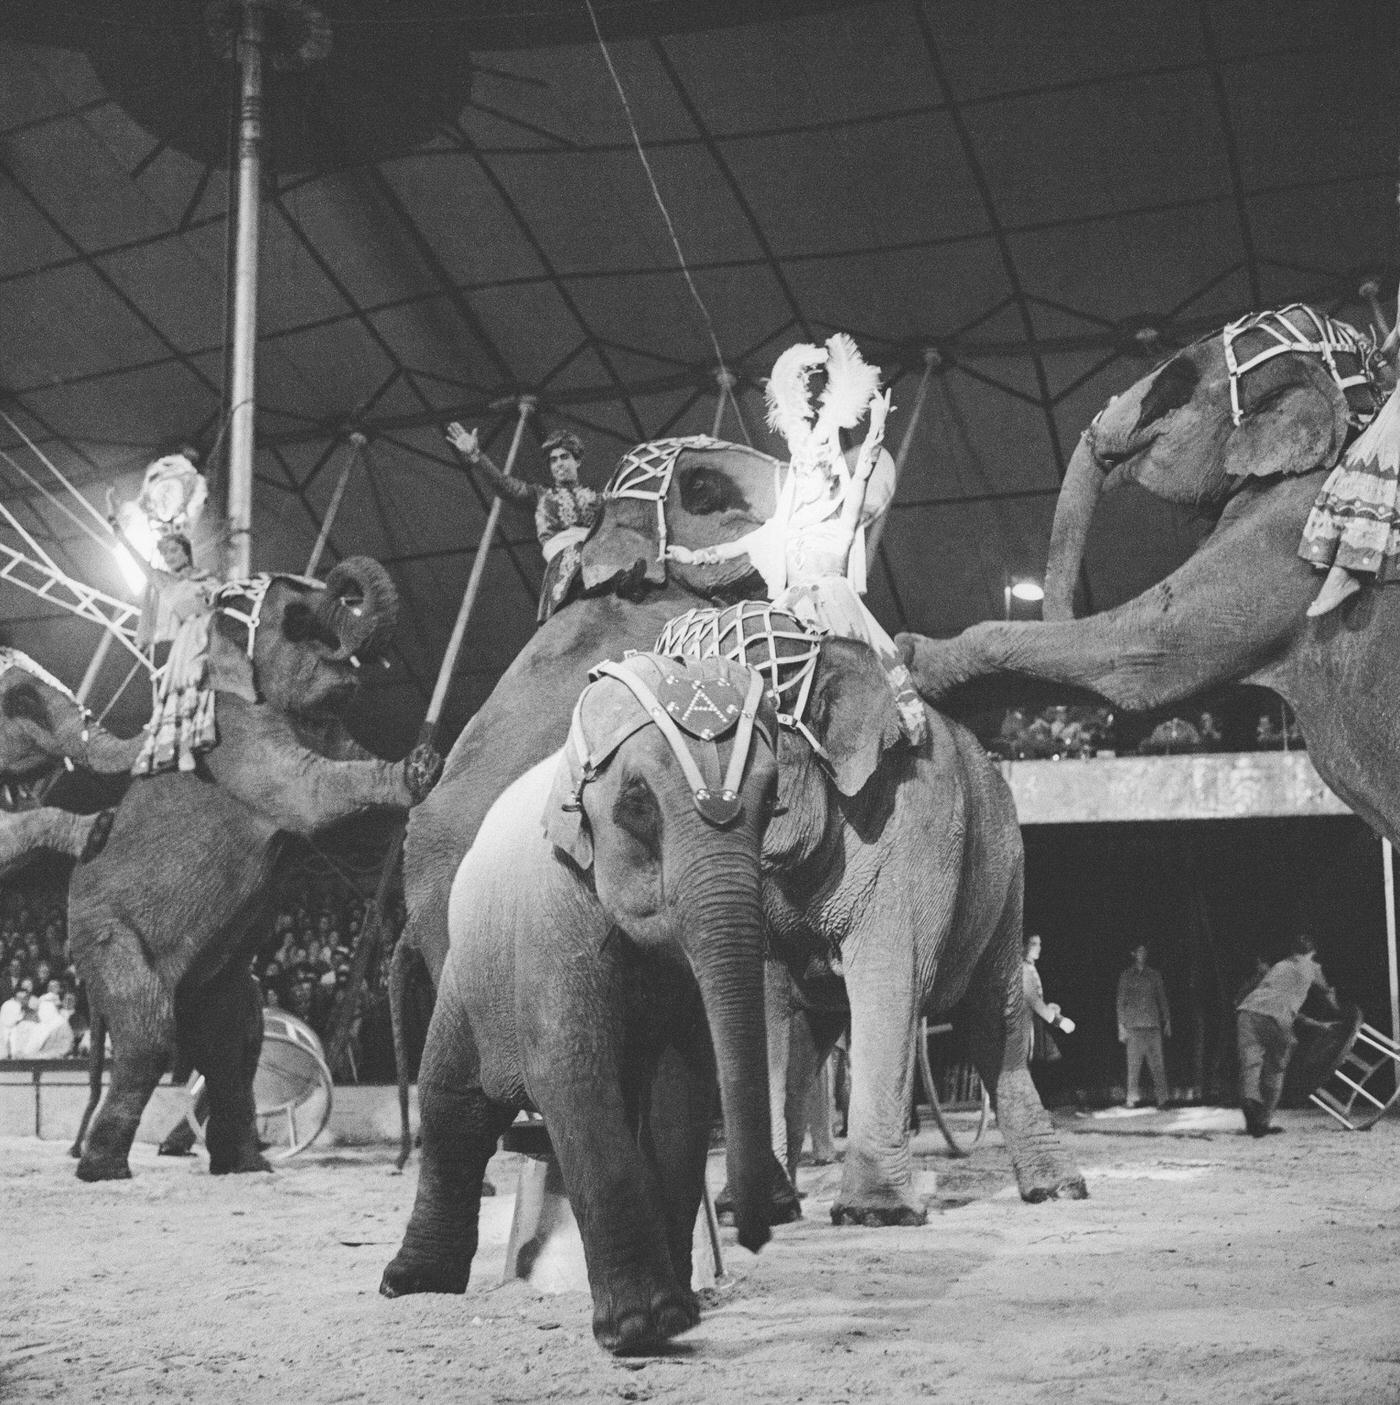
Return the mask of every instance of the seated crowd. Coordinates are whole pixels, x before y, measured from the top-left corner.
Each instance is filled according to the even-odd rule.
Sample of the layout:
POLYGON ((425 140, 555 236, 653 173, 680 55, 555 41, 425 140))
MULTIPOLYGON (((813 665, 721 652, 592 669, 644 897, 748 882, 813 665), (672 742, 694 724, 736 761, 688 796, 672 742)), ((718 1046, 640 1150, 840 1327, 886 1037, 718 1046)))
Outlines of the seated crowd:
MULTIPOLYGON (((0 892, 0 1059, 63 1058, 87 1054, 89 1026, 82 983, 66 952, 66 902, 62 887, 14 885, 0 892)), ((273 931, 251 962, 266 1006, 281 1008, 303 1020, 325 1041, 351 974, 352 955, 364 918, 365 902, 348 894, 343 883, 311 878, 293 886, 282 898, 273 931)), ((352 1030, 350 1066, 358 1078, 394 1078, 388 1007, 389 961, 405 916, 401 899, 391 901, 379 953, 366 978, 352 1030)))

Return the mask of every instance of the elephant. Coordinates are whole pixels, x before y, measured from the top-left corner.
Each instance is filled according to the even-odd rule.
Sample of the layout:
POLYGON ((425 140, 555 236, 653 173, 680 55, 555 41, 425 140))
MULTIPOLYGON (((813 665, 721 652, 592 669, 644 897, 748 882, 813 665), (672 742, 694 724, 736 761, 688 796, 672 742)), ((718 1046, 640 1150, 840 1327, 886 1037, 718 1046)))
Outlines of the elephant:
MULTIPOLYGON (((921 1014, 943 1014, 962 1003, 970 1019, 972 1057, 994 1101, 1022 1196, 1030 1201, 1085 1195, 1083 1178, 1064 1156, 1030 1078, 1020 1037, 1023 850, 1010 790, 969 729, 926 706, 925 739, 915 747, 904 742, 895 696, 876 652, 859 640, 807 635, 796 619, 769 605, 752 602, 677 620, 667 634, 688 657, 704 641, 729 641, 724 654, 777 678, 783 696, 797 700, 781 738, 779 810, 768 826, 763 845, 764 901, 771 953, 787 967, 811 1028, 817 1063, 825 1058, 849 1015, 853 1070, 843 1176, 831 1212, 834 1223, 919 1225, 927 1214, 914 1186, 908 1129, 914 1043, 921 1014), (833 1001, 831 972, 839 972, 846 999, 833 1001)), ((774 1129, 782 1126, 792 1004, 770 999, 770 1091, 774 1129)), ((786 1160, 780 1134, 774 1152, 786 1160)))
MULTIPOLYGON (((862 1058, 867 1075, 852 1097, 852 1133, 837 1218, 920 1224, 925 1212, 913 1192, 906 1123, 910 1054, 919 1004, 938 978, 936 1000, 973 990, 982 1010, 980 1055, 990 1088, 1002 1087, 1022 1193, 1031 1199, 1083 1193, 1082 1177, 1062 1159, 1025 1068, 1003 1063, 997 1027, 1020 1009, 1019 976, 1000 991, 1000 963, 1019 973, 1021 853, 1009 797, 968 732, 935 716, 917 756, 887 732, 889 691, 872 651, 851 641, 830 640, 822 645, 817 728, 829 753, 850 746, 832 792, 811 755, 784 733, 782 761, 805 808, 771 823, 765 843, 765 906, 799 976, 836 941, 851 941, 850 965, 862 994, 862 1036, 880 1045, 881 1057, 862 1058), (911 879, 934 899, 938 916, 917 942, 922 962, 915 976, 915 906, 894 917, 905 924, 885 947, 862 921, 876 872, 887 841, 896 849, 893 872, 925 868, 931 832, 948 868, 911 879), (984 904, 959 887, 974 856, 997 865, 984 904), (942 817, 983 833, 936 833, 942 817), (953 930, 970 934, 952 956, 942 950, 953 930), (877 1008, 882 981, 898 1015, 877 1008)), ((446 901, 452 878, 492 801, 519 775, 563 743, 575 698, 594 659, 630 648, 649 648, 662 626, 689 608, 752 594, 756 577, 745 559, 696 566, 664 559, 666 540, 695 549, 742 536, 774 512, 779 463, 750 449, 683 440, 663 471, 640 475, 634 465, 659 458, 647 444, 628 454, 606 493, 604 510, 582 552, 582 579, 594 592, 564 607, 537 632, 456 742, 437 790, 410 818, 404 857, 408 923, 396 953, 391 997, 401 1001, 404 964, 416 950, 436 984, 447 950, 446 901)), ((901 899, 881 886, 878 901, 899 909, 901 899)))
POLYGON ((0 781, 12 802, 0 807, 0 875, 10 874, 41 849, 83 860, 96 856, 104 843, 114 817, 109 809, 85 816, 36 802, 32 789, 37 784, 42 789, 66 767, 76 767, 102 774, 128 774, 141 745, 141 734, 126 742, 108 734, 64 684, 19 650, 0 646, 0 781))
POLYGON ((211 1104, 206 1141, 212 1174, 268 1169, 256 1137, 252 1083, 261 1043, 260 997, 247 967, 253 948, 270 924, 274 866, 286 836, 309 836, 372 806, 407 810, 436 779, 436 754, 422 746, 401 763, 365 758, 339 720, 357 690, 361 668, 391 631, 398 610, 395 588, 379 562, 359 556, 343 560, 322 583, 283 574, 230 583, 219 592, 210 629, 209 678, 216 697, 217 745, 202 755, 196 772, 165 772, 133 782, 120 803, 104 852, 75 871, 69 890, 69 947, 88 992, 94 1019, 94 1101, 103 1051, 98 1022, 112 1035, 113 1069, 110 1089, 92 1124, 76 1173, 85 1182, 129 1177, 128 1153, 144 1106, 170 1060, 202 1071, 211 1104))
POLYGON ((1071 459, 1057 504, 1047 569, 1044 623, 982 622, 945 641, 907 633, 898 640, 919 689, 928 699, 958 707, 972 680, 999 673, 1091 690, 1124 709, 1150 710, 1234 681, 1271 687, 1294 709, 1317 771, 1332 790, 1383 835, 1400 843, 1400 756, 1394 745, 1400 707, 1400 594, 1380 584, 1364 588, 1336 611, 1315 619, 1306 615, 1321 578, 1298 554, 1300 537, 1319 490, 1359 424, 1383 397, 1393 373, 1343 354, 1344 328, 1326 354, 1308 339, 1320 314, 1293 307, 1245 320, 1187 346, 1107 405, 1087 431, 1071 459), (1143 594, 1111 610, 1075 620, 1072 595, 1099 492, 1129 479, 1167 502, 1192 505, 1212 523, 1208 534, 1182 566, 1143 594), (1239 369, 1243 336, 1287 323, 1295 342, 1242 374, 1239 369))
POLYGON ((647 1349, 694 1326, 700 1314, 690 1286, 692 1233, 702 1196, 717 1074, 740 1242, 756 1252, 768 1238, 769 1138, 759 852, 777 785, 778 723, 760 675, 720 660, 691 664, 641 653, 601 667, 577 701, 568 746, 534 765, 492 805, 455 877, 448 911, 451 939, 420 1072, 424 1165, 403 1245, 382 1276, 382 1293, 464 1292, 476 1247, 482 1178, 499 1136, 522 1108, 541 1111, 583 1237, 598 1342, 611 1352, 647 1349))

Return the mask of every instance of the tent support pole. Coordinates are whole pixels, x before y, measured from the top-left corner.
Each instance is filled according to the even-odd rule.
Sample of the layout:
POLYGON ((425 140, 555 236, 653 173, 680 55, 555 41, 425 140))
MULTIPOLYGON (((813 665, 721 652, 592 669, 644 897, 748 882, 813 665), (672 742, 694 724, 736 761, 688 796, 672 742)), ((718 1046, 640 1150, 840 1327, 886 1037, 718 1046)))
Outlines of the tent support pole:
POLYGON ((331 498, 316 541, 303 574, 308 577, 315 578, 317 569, 339 511, 349 478, 367 442, 367 438, 362 432, 354 431, 348 437, 350 454, 331 498))
POLYGON ((75 695, 80 703, 86 704, 101 668, 105 661, 114 638, 110 631, 104 629, 75 695))
POLYGON ((1382 843, 1390 1005, 1391 1033, 1393 1039, 1400 1043, 1400 962, 1397 958, 1397 939, 1396 908, 1394 886, 1394 849, 1389 839, 1383 839, 1382 843))
POLYGON ((263 78, 264 12, 258 0, 245 0, 241 7, 241 26, 236 48, 240 77, 238 164, 229 419, 227 578, 246 579, 251 573, 251 527, 253 462, 255 423, 255 364, 263 130, 263 78))
MULTIPOLYGON (((476 552, 466 588, 442 662, 419 736, 420 741, 433 741, 467 627, 472 614, 502 509, 502 499, 494 498, 476 552)), ((512 473, 527 421, 537 404, 536 397, 525 395, 517 401, 518 417, 503 471, 507 476, 512 473)))

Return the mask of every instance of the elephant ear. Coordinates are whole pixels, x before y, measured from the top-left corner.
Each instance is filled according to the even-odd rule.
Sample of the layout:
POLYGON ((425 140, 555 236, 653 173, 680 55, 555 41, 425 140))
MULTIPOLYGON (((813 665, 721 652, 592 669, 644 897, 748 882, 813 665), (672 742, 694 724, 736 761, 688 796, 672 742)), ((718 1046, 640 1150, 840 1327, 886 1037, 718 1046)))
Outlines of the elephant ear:
POLYGON ((582 778, 582 771, 572 746, 565 746, 558 755, 554 777, 542 820, 546 838, 585 872, 593 866, 593 845, 588 824, 581 807, 569 808, 575 801, 582 778))
POLYGON ((259 702, 259 698, 253 663, 246 653, 246 634, 242 626, 232 630, 228 622, 216 612, 210 630, 210 647, 208 667, 208 677, 211 690, 235 695, 251 703, 259 702), (230 638, 230 632, 243 635, 243 639, 230 638))
POLYGON ((808 724, 825 750, 834 781, 843 796, 858 795, 877 768, 885 751, 902 736, 897 705, 885 671, 874 651, 861 641, 831 636, 822 642, 817 672, 807 710, 808 724))
POLYGON ((1276 356, 1248 371, 1241 384, 1242 422, 1232 430, 1221 461, 1226 475, 1236 478, 1302 474, 1335 464, 1344 446, 1348 423, 1348 407, 1344 396, 1316 358, 1293 353, 1276 356))

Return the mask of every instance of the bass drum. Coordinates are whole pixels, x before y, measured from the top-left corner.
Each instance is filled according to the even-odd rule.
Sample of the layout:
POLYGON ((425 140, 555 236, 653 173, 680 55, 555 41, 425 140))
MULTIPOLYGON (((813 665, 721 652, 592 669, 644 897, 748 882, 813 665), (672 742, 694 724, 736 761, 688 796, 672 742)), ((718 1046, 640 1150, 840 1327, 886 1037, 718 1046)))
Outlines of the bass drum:
MULTIPOLYGON (((264 1037, 253 1085, 258 1135, 269 1161, 287 1160, 312 1144, 328 1124, 332 1108, 333 1082, 318 1035, 305 1022, 281 1009, 263 1008, 264 1037)), ((196 1073, 186 1087, 192 1102, 186 1119, 202 1144, 207 1113, 203 1075, 196 1073)))

